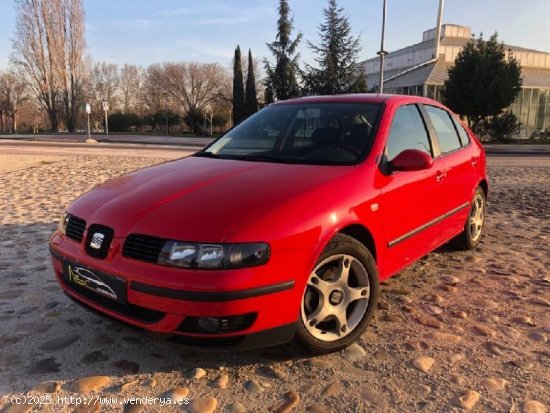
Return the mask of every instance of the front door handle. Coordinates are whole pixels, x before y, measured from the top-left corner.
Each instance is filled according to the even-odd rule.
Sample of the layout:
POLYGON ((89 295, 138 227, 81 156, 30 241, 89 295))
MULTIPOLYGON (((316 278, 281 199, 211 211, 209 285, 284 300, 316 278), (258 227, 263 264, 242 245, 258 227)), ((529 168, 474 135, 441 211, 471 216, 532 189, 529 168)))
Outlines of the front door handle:
POLYGON ((472 166, 475 168, 477 166, 478 160, 477 158, 472 158, 471 161, 472 166))
POLYGON ((440 182, 446 177, 446 173, 442 172, 437 172, 435 178, 436 178, 436 182, 440 182))

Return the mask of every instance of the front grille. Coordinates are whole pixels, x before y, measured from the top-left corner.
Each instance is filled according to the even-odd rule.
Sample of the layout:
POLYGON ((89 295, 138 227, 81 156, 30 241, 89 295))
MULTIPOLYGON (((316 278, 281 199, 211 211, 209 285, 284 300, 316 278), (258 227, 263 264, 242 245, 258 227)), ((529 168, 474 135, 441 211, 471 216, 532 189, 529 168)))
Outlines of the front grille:
POLYGON ((67 237, 81 243, 83 236, 86 226, 86 221, 82 219, 72 215, 70 215, 66 228, 66 235, 67 237))
MULTIPOLYGON (((79 295, 103 307, 128 318, 150 324, 159 322, 164 317, 166 313, 146 308, 131 304, 123 304, 112 300, 94 292, 88 289, 72 283, 67 283, 64 279, 63 281, 64 285, 69 289, 75 292, 79 295)), ((78 302, 83 305, 86 304, 78 302)))
POLYGON ((130 234, 127 238, 123 248, 123 254, 125 257, 147 262, 156 263, 165 244, 166 240, 160 238, 137 234, 130 234))
POLYGON ((256 319, 258 313, 248 313, 243 315, 220 317, 212 317, 210 318, 206 317, 204 319, 217 320, 218 326, 217 328, 208 330, 202 327, 200 323, 201 317, 195 317, 189 316, 181 323, 177 329, 180 332, 207 334, 217 334, 235 332, 244 330, 250 327, 256 319))
POLYGON ((96 258, 103 259, 107 256, 109 250, 110 244, 113 238, 114 234, 114 229, 102 225, 96 224, 91 224, 88 230, 85 247, 86 252, 91 256, 96 258))

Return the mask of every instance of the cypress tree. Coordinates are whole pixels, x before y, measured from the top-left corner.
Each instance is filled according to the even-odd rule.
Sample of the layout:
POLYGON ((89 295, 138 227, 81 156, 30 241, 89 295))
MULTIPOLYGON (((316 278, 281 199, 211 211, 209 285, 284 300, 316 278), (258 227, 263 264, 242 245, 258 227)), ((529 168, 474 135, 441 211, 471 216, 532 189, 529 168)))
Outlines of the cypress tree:
POLYGON ((245 113, 246 117, 250 116, 258 111, 258 104, 256 86, 256 80, 254 72, 253 60, 250 48, 249 50, 248 59, 248 66, 246 86, 245 93, 245 113))
POLYGON ((267 105, 275 102, 273 90, 271 85, 269 81, 266 85, 264 92, 264 104, 267 105))
POLYGON ((273 94, 274 99, 283 100, 299 96, 300 90, 297 79, 297 73, 299 72, 298 63, 299 54, 297 52, 297 48, 303 35, 299 32, 295 39, 291 38, 293 26, 293 19, 290 15, 290 8, 287 0, 280 0, 279 11, 279 18, 277 24, 278 29, 275 41, 266 45, 274 56, 276 62, 272 65, 266 59, 264 62, 267 74, 266 87, 269 87, 273 94))
POLYGON ((233 96, 232 103, 233 107, 232 116, 233 125, 235 126, 239 124, 246 117, 245 112, 245 104, 244 83, 243 79, 241 55, 241 51, 239 45, 235 50, 234 62, 233 85, 233 96))
POLYGON ((317 56, 315 60, 318 66, 317 68, 308 65, 303 76, 306 89, 309 94, 323 94, 328 95, 348 93, 358 93, 367 91, 365 77, 357 61, 360 50, 360 38, 352 36, 349 20, 344 14, 344 9, 338 6, 336 0, 329 0, 328 6, 324 11, 325 21, 319 27, 320 42, 318 46, 308 41, 309 46, 317 56))

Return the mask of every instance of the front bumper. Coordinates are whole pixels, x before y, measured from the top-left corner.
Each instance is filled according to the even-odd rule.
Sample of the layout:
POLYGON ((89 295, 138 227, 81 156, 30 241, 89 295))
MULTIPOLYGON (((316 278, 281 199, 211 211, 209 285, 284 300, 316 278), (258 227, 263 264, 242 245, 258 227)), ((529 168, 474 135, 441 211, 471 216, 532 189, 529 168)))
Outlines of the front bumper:
POLYGON ((294 335, 302 292, 295 284, 295 278, 290 273, 286 278, 266 277, 266 273, 277 271, 277 265, 268 268, 271 264, 256 268, 228 271, 204 272, 169 268, 127 259, 116 253, 121 248, 113 241, 113 254, 107 260, 99 260, 87 255, 81 245, 55 233, 50 242, 52 262, 57 279, 65 293, 72 299, 89 310, 139 329, 153 332, 162 337, 185 345, 210 349, 247 349, 271 346, 290 341, 294 335), (63 275, 65 261, 67 261, 110 274, 126 280, 126 303, 120 303, 67 281, 63 275), (194 331, 187 328, 190 321, 206 317, 228 319, 242 317, 249 317, 240 329, 215 332, 194 331), (196 288, 202 275, 206 279, 202 289, 196 288), (259 280, 271 280, 267 284, 257 285, 259 280), (185 276, 175 277, 178 271, 185 276))

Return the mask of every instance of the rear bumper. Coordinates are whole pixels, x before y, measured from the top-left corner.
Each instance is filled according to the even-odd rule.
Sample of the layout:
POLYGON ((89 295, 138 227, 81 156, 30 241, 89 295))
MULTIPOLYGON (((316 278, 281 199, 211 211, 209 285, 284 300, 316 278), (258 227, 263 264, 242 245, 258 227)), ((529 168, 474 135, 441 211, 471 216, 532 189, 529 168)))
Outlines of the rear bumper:
POLYGON ((260 286, 251 284, 248 280, 266 280, 265 276, 257 276, 249 271, 243 271, 240 277, 233 274, 220 274, 221 285, 217 287, 210 286, 209 291, 195 290, 186 285, 176 289, 172 284, 158 282, 164 275, 162 265, 151 274, 151 266, 141 266, 139 261, 125 266, 89 258, 79 251, 78 245, 68 240, 61 240, 54 235, 50 244, 51 258, 56 277, 65 294, 86 309, 108 318, 141 330, 152 332, 155 336, 187 346, 209 350, 245 350, 282 344, 291 340, 295 332, 301 296, 294 280, 272 279, 272 283, 260 286), (126 281, 126 302, 122 304, 66 280, 64 276, 64 265, 66 261, 85 266, 93 270, 109 273, 126 281), (223 321, 235 319, 243 320, 241 327, 213 332, 189 329, 189 325, 196 325, 201 318, 216 318, 223 321), (234 285, 229 285, 228 280, 235 280, 234 285))

